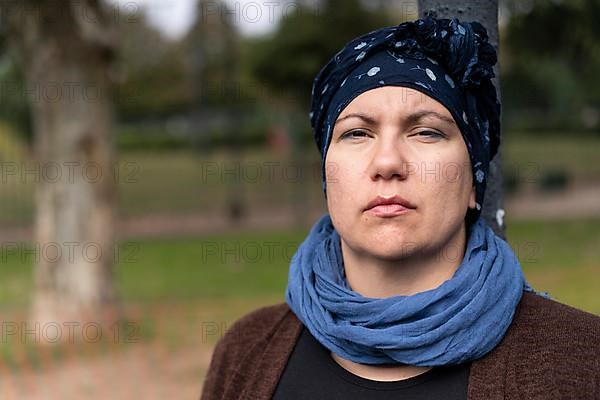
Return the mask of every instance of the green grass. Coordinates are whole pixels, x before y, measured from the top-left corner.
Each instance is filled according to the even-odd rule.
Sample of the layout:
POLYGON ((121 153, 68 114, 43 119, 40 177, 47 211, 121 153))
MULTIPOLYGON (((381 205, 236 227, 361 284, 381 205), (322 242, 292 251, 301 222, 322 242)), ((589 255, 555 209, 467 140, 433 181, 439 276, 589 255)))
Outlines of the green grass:
POLYGON ((596 265, 600 268, 600 217, 596 219, 551 221, 537 220, 507 221, 507 233, 508 241, 521 260, 522 266, 529 271, 564 269, 568 270, 582 266, 596 265))
POLYGON ((531 285, 537 290, 549 292, 552 297, 561 302, 600 315, 600 247, 600 218, 594 219, 566 221, 543 221, 539 220, 507 222, 507 233, 508 241, 518 256, 526 277, 531 285))
POLYGON ((155 240, 145 240, 127 243, 137 250, 131 262, 121 262, 117 268, 117 280, 126 300, 135 301, 151 301, 162 298, 200 299, 245 298, 279 295, 283 298, 289 261, 299 243, 304 239, 305 232, 284 232, 252 232, 194 237, 183 239, 155 240))
MULTIPOLYGON (((114 275, 119 290, 125 302, 157 303, 168 300, 194 301, 198 300, 259 299, 263 297, 283 299, 290 257, 308 232, 298 231, 247 232, 168 239, 149 239, 122 243, 114 275)), ((571 221, 507 221, 508 240, 520 259, 527 278, 536 289, 548 292, 561 301, 600 315, 600 259, 600 219, 571 221)), ((24 263, 19 256, 3 254, 0 272, 0 303, 4 305, 25 306, 32 288, 32 257, 27 257, 24 263)))
POLYGON ((28 299, 28 294, 32 292, 33 288, 32 268, 34 259, 31 257, 22 257, 26 250, 31 248, 27 244, 23 243, 21 249, 23 250, 13 250, 9 253, 4 251, 6 248, 4 243, 0 249, 0 307, 12 306, 19 307, 26 306, 28 299))
MULTIPOLYGON (((295 250, 306 234, 302 231, 291 232, 287 231, 259 232, 248 232, 167 239, 149 239, 119 243, 118 262, 115 266, 115 280, 125 302, 156 302, 166 299, 205 299, 250 298, 279 295, 283 298, 289 262, 295 250)), ((11 254, 1 254, 0 283, 0 304, 22 306, 27 304, 28 294, 32 289, 32 275, 33 255, 22 256, 24 250, 11 254)))

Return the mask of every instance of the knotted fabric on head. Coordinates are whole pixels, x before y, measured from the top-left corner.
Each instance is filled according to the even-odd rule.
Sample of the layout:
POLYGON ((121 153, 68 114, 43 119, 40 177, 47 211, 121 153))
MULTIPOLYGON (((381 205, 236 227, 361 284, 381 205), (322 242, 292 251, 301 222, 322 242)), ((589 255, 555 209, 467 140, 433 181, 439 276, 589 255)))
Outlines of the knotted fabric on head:
POLYGON ((322 179, 323 189, 326 195, 325 160, 335 122, 341 112, 352 100, 365 91, 382 86, 402 86, 417 90, 438 101, 448 109, 459 127, 470 156, 471 170, 476 191, 476 210, 469 209, 466 219, 469 226, 480 216, 491 160, 497 152, 500 141, 500 104, 497 99, 496 90, 491 80, 494 76, 493 67, 497 61, 496 51, 489 42, 485 28, 478 22, 463 23, 455 19, 437 19, 431 16, 426 18, 376 30, 352 40, 321 69, 313 82, 310 120, 314 136, 322 158, 322 179))

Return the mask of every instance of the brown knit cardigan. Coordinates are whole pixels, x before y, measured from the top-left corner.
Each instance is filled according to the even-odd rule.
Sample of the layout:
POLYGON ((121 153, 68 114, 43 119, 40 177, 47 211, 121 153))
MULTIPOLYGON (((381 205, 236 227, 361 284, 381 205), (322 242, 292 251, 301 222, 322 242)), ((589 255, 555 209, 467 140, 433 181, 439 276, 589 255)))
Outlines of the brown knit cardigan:
MULTIPOLYGON (((529 292, 524 292, 512 322, 504 338, 490 353, 472 363, 468 383, 468 400, 533 399, 547 400, 554 399, 600 400, 600 317, 529 292)), ((201 400, 238 399, 258 400, 271 398, 282 373, 301 332, 302 324, 284 302, 253 311, 236 322, 217 344, 204 384, 201 400)))

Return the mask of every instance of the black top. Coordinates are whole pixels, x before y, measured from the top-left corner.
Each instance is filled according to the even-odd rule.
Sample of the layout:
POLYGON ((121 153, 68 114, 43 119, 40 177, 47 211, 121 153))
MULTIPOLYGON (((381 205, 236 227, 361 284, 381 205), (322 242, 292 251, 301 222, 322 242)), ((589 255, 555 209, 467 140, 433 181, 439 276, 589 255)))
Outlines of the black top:
POLYGON ((466 400, 470 363, 453 366, 435 367, 419 375, 407 379, 396 381, 376 381, 357 376, 340 366, 330 355, 329 350, 319 343, 308 330, 304 327, 296 344, 275 390, 273 400, 292 400, 296 399, 309 400, 393 399, 430 400, 442 399, 447 400, 466 400))

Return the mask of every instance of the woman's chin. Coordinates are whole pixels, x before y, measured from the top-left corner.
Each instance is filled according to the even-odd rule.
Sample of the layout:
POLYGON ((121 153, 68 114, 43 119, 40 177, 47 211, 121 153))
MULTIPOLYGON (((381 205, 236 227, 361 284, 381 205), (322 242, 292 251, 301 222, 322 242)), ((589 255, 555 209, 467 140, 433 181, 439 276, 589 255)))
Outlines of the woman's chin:
POLYGON ((415 238, 418 237, 415 225, 413 224, 409 224, 403 221, 393 221, 387 220, 385 221, 369 221, 362 226, 364 227, 360 232, 364 232, 365 236, 374 238, 373 242, 378 243, 382 242, 400 244, 408 242, 414 242, 415 238))
POLYGON ((378 241, 372 240, 361 242, 363 248, 374 257, 384 260, 391 261, 406 258, 418 251, 422 244, 415 241, 408 240, 404 240, 400 237, 392 237, 388 236, 385 240, 380 240, 378 241))

